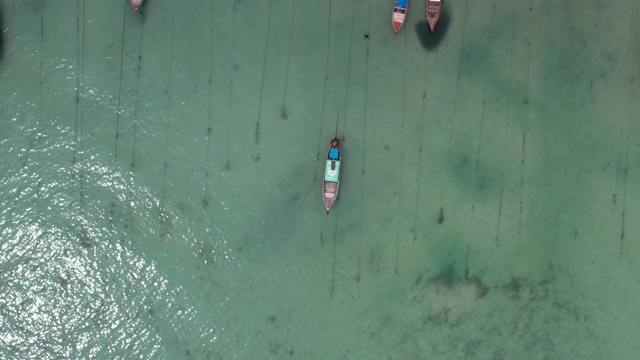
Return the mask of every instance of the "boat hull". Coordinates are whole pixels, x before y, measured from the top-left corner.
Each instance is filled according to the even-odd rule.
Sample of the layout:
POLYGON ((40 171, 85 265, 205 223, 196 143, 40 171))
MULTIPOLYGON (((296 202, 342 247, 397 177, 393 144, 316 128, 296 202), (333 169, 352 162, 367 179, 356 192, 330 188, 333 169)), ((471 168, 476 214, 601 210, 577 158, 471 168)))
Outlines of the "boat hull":
POLYGON ((325 159, 325 169, 322 187, 322 195, 326 212, 328 215, 331 208, 338 196, 340 177, 341 153, 340 140, 335 137, 331 139, 331 144, 327 152, 327 155, 325 159), (333 141, 337 141, 337 146, 333 146, 333 141), (332 156, 335 152, 336 149, 338 154, 337 156, 332 156))
POLYGON ((130 3, 133 8, 134 13, 137 13, 143 2, 143 0, 130 0, 130 3))
POLYGON ((427 21, 429 25, 431 32, 434 32, 437 23, 441 14, 442 2, 441 0, 427 0, 426 5, 426 13, 427 21))
POLYGON ((394 34, 397 34, 400 29, 403 25, 406 19, 408 7, 408 0, 396 0, 394 4, 392 15, 392 23, 394 31, 394 34))
POLYGON ((325 181, 323 185, 323 198, 325 206, 326 212, 328 215, 331 208, 337 198, 339 186, 339 183, 334 183, 325 181))

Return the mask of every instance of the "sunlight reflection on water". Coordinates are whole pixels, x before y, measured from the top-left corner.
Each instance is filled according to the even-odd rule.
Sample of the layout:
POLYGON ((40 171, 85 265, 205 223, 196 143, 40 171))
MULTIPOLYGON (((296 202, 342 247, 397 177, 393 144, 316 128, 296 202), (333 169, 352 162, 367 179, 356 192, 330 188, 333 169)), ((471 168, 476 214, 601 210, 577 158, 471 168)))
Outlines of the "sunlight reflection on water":
MULTIPOLYGON (((33 148, 19 150, 22 161, 4 171, 0 178, 4 196, 0 200, 1 209, 0 230, 3 240, 0 244, 0 263, 4 266, 0 276, 1 292, 0 339, 6 354, 27 358, 64 357, 68 358, 97 357, 140 356, 144 358, 159 356, 168 334, 187 326, 212 342, 221 334, 212 330, 215 326, 197 318, 197 308, 187 305, 184 283, 168 280, 166 270, 159 272, 157 262, 168 268, 176 268, 176 253, 182 252, 181 258, 198 256, 205 248, 212 262, 221 263, 234 261, 223 243, 204 246, 217 232, 212 230, 211 237, 199 238, 190 233, 195 225, 171 208, 161 204, 148 188, 137 185, 135 175, 106 165, 87 148, 84 162, 75 165, 55 162, 60 152, 76 148, 68 129, 41 137, 33 148), (155 244, 158 234, 158 213, 161 207, 164 215, 171 219, 172 226, 190 229, 168 243, 155 244), (80 190, 79 175, 84 179, 84 189, 80 190), (135 219, 135 229, 131 228, 130 219, 135 219)), ((11 143, 3 143, 3 149, 12 149, 11 143)))

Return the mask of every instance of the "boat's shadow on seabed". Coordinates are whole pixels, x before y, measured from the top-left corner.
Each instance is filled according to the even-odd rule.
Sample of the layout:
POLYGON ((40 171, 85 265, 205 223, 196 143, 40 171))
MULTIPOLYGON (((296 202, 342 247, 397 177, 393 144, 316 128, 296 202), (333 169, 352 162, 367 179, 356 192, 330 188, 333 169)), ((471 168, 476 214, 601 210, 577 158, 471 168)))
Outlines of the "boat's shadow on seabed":
POLYGON ((442 12, 433 32, 431 32, 428 24, 426 20, 419 22, 416 26, 416 31, 422 45, 426 50, 431 50, 437 48, 440 43, 445 36, 450 23, 450 19, 449 12, 445 10, 447 8, 443 7, 442 12))

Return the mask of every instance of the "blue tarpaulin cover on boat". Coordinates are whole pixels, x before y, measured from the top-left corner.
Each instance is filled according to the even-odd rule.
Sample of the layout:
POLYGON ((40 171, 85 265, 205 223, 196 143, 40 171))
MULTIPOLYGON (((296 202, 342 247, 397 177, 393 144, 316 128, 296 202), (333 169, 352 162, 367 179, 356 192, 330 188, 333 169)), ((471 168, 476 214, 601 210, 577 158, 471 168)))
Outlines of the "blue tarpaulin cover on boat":
POLYGON ((408 1, 409 0, 397 0, 397 6, 403 7, 407 7, 408 1))
POLYGON ((329 153, 329 157, 332 159, 338 159, 339 157, 339 150, 334 148, 331 148, 329 153))

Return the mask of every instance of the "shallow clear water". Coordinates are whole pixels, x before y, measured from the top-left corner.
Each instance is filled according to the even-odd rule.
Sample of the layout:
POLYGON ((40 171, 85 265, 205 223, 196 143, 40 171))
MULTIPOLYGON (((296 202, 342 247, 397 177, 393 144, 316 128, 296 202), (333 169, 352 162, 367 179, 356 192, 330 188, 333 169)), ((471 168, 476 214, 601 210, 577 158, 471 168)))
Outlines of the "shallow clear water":
POLYGON ((288 0, 184 1, 147 0, 137 16, 126 1, 4 1, 0 2, 1 39, 0 74, 0 358, 323 359, 634 359, 638 351, 640 224, 639 70, 640 66, 639 1, 448 1, 435 34, 427 34, 423 2, 410 2, 407 23, 395 37, 390 23, 392 3, 375 0, 315 1, 288 0), (341 196, 327 217, 319 194, 324 152, 337 127, 345 141, 341 196))

